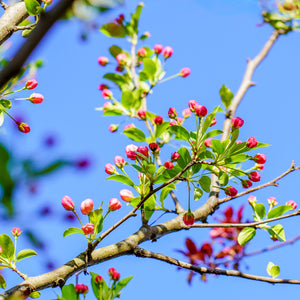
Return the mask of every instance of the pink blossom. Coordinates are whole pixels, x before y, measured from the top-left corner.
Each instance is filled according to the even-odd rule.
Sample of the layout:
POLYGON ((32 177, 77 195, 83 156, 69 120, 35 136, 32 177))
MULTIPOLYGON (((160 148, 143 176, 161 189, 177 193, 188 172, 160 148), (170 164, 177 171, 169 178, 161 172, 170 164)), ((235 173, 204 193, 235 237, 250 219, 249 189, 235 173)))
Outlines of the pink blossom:
POLYGON ((166 59, 172 56, 173 52, 173 49, 171 47, 167 46, 163 49, 162 53, 165 58, 166 59))
POLYGON ((94 205, 93 200, 88 198, 83 201, 82 202, 80 206, 80 207, 82 214, 87 215, 93 210, 94 205))
POLYGON ((109 210, 114 211, 120 209, 122 205, 120 201, 116 198, 111 198, 113 199, 110 199, 109 203, 108 207, 109 205, 109 210))
POLYGON ((182 70, 181 68, 180 74, 179 72, 180 76, 184 77, 184 78, 188 76, 191 72, 190 68, 183 68, 182 70))

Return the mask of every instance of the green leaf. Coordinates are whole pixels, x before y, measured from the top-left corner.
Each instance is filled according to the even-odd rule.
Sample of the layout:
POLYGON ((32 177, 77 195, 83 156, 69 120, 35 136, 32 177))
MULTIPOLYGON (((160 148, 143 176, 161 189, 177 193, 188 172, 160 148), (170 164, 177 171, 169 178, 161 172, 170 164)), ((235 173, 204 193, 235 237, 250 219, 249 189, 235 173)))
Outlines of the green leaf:
POLYGON ((262 220, 264 217, 266 213, 266 209, 264 205, 265 204, 259 203, 257 203, 256 205, 255 203, 254 210, 259 219, 262 220))
POLYGON ((153 213, 154 213, 155 205, 155 195, 152 195, 149 199, 145 201, 144 205, 145 215, 146 220, 149 220, 153 213))
POLYGON ((239 234, 237 240, 239 244, 239 245, 243 246, 247 244, 251 239, 253 239, 256 233, 256 229, 252 227, 245 227, 239 234))
POLYGON ((37 254, 34 250, 30 249, 24 249, 19 252, 18 253, 16 259, 18 261, 20 261, 26 258, 37 255, 37 254))
POLYGON ((245 154, 239 154, 231 156, 230 157, 225 159, 225 164, 236 163, 234 164, 238 163, 241 163, 250 159, 251 158, 253 158, 249 155, 245 154))
POLYGON ((72 234, 77 233, 83 234, 84 236, 84 233, 82 229, 73 227, 69 227, 71 228, 66 229, 63 234, 63 237, 65 237, 72 234))
POLYGON ((121 48, 116 45, 114 45, 110 47, 109 50, 110 54, 115 58, 118 54, 122 53, 123 51, 121 48))
POLYGON ((202 189, 206 192, 210 192, 211 179, 207 176, 202 176, 199 181, 199 183, 202 189))
POLYGON ((221 100, 225 107, 226 108, 228 108, 230 105, 233 98, 233 94, 230 90, 229 88, 228 88, 224 85, 223 84, 219 92, 221 97, 221 100))
POLYGON ((176 139, 180 140, 184 140, 188 141, 190 137, 190 135, 189 133, 184 127, 176 125, 175 125, 168 127, 168 131, 172 134, 174 134, 176 139))
POLYGON ((176 187, 174 183, 172 183, 168 185, 161 190, 160 197, 160 201, 162 205, 163 208, 164 206, 164 201, 165 199, 172 190, 176 190, 176 187))
MULTIPOLYGON (((206 116, 208 117, 206 117, 202 127, 202 132, 200 133, 204 136, 205 133, 210 126, 214 118, 220 107, 218 106, 219 107, 215 107, 214 111, 211 113, 206 116)), ((202 139, 203 141, 203 138, 202 139)))
POLYGON ((130 281, 133 277, 134 276, 129 276, 129 277, 122 279, 117 283, 114 289, 114 291, 113 298, 117 296, 117 295, 130 281))
POLYGON ((143 131, 135 127, 131 127, 133 128, 129 128, 123 131, 124 134, 128 137, 134 141, 139 142, 144 142, 146 139, 146 137, 143 131))
POLYGON ((0 288, 1 288, 5 289, 6 287, 6 282, 3 276, 3 275, 0 274, 0 288))
POLYGON ((213 130, 211 131, 206 133, 204 137, 203 136, 203 140, 207 139, 208 138, 216 136, 221 134, 224 132, 221 130, 213 130))
POLYGON ((228 184, 229 178, 228 174, 222 171, 220 171, 218 176, 219 182, 220 185, 222 186, 226 186, 228 184))
POLYGON ((77 294, 75 288, 73 284, 68 284, 70 285, 64 285, 62 288, 62 296, 64 299, 65 300, 72 300, 77 299, 77 294))
POLYGON ((123 91, 121 99, 121 103, 125 108, 129 109, 133 107, 134 107, 134 106, 136 102, 136 98, 134 96, 133 92, 129 90, 124 90, 126 91, 123 91))
POLYGON ((133 182, 132 183, 131 179, 124 175, 112 175, 108 177, 107 176, 106 180, 112 180, 120 182, 127 185, 135 187, 133 186, 135 186, 133 182))
POLYGON ((137 7, 135 12, 136 13, 132 14, 130 24, 129 24, 132 28, 135 34, 139 33, 138 32, 138 26, 140 15, 142 11, 142 9, 144 5, 144 3, 140 3, 137 7))
POLYGON ((268 215, 267 213, 267 218, 269 219, 278 217, 282 215, 288 211, 293 210, 293 208, 289 205, 281 205, 276 207, 275 207, 269 211, 268 215))
POLYGON ((2 257, 7 259, 11 261, 14 257, 14 244, 12 240, 8 235, 4 234, 0 235, 0 244, 2 248, 2 251, 1 255, 2 257))
POLYGON ((103 114, 105 116, 110 116, 121 115, 125 112, 122 109, 114 106, 108 106, 110 107, 106 107, 103 114))
POLYGON ((26 9, 28 13, 29 14, 34 16, 38 15, 39 11, 39 9, 40 5, 38 1, 34 0, 25 0, 25 3, 26 9))
POLYGON ((31 293, 30 293, 29 297, 33 299, 39 298, 41 294, 39 291, 35 291, 31 293))
POLYGON ((287 240, 285 238, 285 233, 283 228, 281 224, 277 224, 268 229, 267 230, 271 236, 271 238, 275 238, 279 240, 279 241, 283 241, 287 240))
POLYGON ((94 232, 92 236, 92 238, 95 238, 98 233, 102 231, 103 223, 103 215, 102 217, 103 209, 101 208, 97 209, 96 209, 90 212, 88 216, 89 216, 89 222, 94 224, 94 228, 95 228, 94 232))
POLYGON ((273 262, 269 262, 266 269, 268 274, 272 277, 275 278, 279 276, 280 274, 280 268, 279 266, 274 264, 273 262))
POLYGON ((169 126, 169 122, 163 122, 161 125, 155 126, 155 137, 158 138, 165 132, 170 125, 169 126))
POLYGON ((220 140, 215 139, 211 139, 212 147, 212 148, 214 151, 215 152, 219 154, 222 154, 224 152, 224 148, 221 142, 220 141, 220 140))
POLYGON ((100 29, 101 32, 110 37, 122 38, 126 36, 126 30, 124 26, 114 23, 106 23, 108 24, 104 24, 100 29))
POLYGON ((128 83, 128 82, 127 78, 123 75, 112 73, 106 73, 103 77, 103 78, 111 81, 115 83, 116 84, 121 87, 123 85, 127 85, 128 83))
POLYGON ((197 201, 202 197, 203 193, 203 191, 199 188, 195 187, 194 192, 194 200, 197 201))
POLYGON ((182 169, 191 161, 191 157, 189 152, 187 148, 183 147, 185 148, 181 148, 177 151, 180 155, 179 159, 177 161, 177 165, 179 165, 182 169))

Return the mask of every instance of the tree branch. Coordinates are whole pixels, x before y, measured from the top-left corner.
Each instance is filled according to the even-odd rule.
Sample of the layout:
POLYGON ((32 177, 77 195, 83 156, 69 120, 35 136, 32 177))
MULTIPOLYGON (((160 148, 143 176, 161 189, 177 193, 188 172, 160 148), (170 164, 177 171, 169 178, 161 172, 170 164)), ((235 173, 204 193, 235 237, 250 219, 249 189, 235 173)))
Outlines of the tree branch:
POLYGON ((224 203, 231 200, 245 195, 269 186, 278 186, 278 185, 277 181, 281 179, 287 175, 292 172, 300 169, 300 166, 296 167, 294 161, 292 161, 291 165, 288 170, 283 173, 274 179, 270 181, 269 182, 256 187, 252 188, 240 193, 233 197, 228 197, 221 199, 219 199, 219 204, 224 203))
POLYGON ((278 283, 300 284, 300 280, 286 279, 279 279, 261 276, 258 276, 250 274, 243 273, 239 271, 235 270, 227 270, 208 268, 204 267, 200 267, 178 260, 172 257, 157 253, 152 252, 138 247, 134 250, 134 254, 139 257, 144 257, 151 258, 169 263, 177 266, 183 268, 193 271, 200 274, 205 274, 203 273, 210 274, 238 277, 258 281, 260 281, 274 284, 278 283))
MULTIPOLYGON (((36 27, 32 32, 24 43, 14 56, 14 57, 0 73, 0 90, 15 76, 17 75, 28 58, 33 51, 48 31, 53 25, 66 11, 70 7, 74 0, 61 0, 55 7, 48 12, 42 15, 38 25, 36 27)), ((27 11, 24 15, 24 2, 19 2, 14 5, 9 7, 5 12, 3 16, 0 18, 0 37, 4 35, 7 39, 11 34, 7 33, 7 29, 1 27, 6 24, 1 22, 7 22, 7 18, 13 17, 15 15, 9 12, 12 10, 16 15, 16 11, 19 11, 18 18, 15 17, 17 20, 14 25, 18 24, 24 19, 28 16, 27 11), (6 13, 6 18, 2 19, 5 15, 6 13), (3 33, 2 30, 6 31, 3 33), (6 32, 6 36, 4 33, 6 32)), ((11 25, 11 20, 7 23, 11 25)))

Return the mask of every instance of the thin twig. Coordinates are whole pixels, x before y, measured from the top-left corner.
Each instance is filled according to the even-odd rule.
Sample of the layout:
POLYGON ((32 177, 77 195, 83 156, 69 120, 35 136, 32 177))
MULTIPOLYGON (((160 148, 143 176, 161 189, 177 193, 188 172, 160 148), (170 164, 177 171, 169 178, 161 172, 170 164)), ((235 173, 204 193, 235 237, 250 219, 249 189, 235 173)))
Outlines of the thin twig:
POLYGON ((282 242, 278 244, 273 245, 257 250, 247 253, 244 254, 244 256, 252 256, 260 254, 277 249, 282 247, 285 246, 295 243, 296 241, 300 239, 300 235, 297 235, 297 236, 291 239, 284 242, 282 242))
POLYGON ((4 1, 0 0, 0 4, 3 9, 5 10, 9 7, 8 6, 4 1))
POLYGON ((33 23, 28 25, 22 26, 15 26, 15 31, 22 30, 31 29, 35 27, 38 23, 38 21, 37 21, 33 23))
POLYGON ((228 197, 221 199, 219 199, 219 204, 224 203, 233 199, 236 198, 240 197, 253 192, 261 189, 266 187, 273 186, 278 186, 278 185, 277 181, 281 179, 290 173, 296 170, 300 170, 300 166, 296 167, 294 161, 292 161, 291 165, 288 170, 283 173, 279 176, 272 180, 267 183, 261 185, 247 190, 243 192, 237 194, 236 196, 232 197, 228 197))
POLYGON ((299 210, 293 213, 286 215, 273 218, 261 221, 249 223, 229 223, 205 224, 200 224, 196 223, 191 226, 187 226, 190 228, 196 227, 205 228, 237 228, 252 227, 259 228, 259 225, 267 223, 276 221, 282 219, 293 217, 299 215, 300 215, 300 208, 299 210))
POLYGON ((200 267, 178 260, 172 257, 168 256, 162 254, 149 251, 138 247, 134 250, 134 254, 139 257, 144 257, 151 258, 166 262, 195 272, 201 274, 205 274, 203 273, 210 274, 238 277, 258 281, 260 281, 274 284, 277 283, 300 284, 300 280, 286 279, 280 279, 254 275, 250 274, 243 273, 239 271, 235 270, 227 270, 208 268, 204 267, 200 267))

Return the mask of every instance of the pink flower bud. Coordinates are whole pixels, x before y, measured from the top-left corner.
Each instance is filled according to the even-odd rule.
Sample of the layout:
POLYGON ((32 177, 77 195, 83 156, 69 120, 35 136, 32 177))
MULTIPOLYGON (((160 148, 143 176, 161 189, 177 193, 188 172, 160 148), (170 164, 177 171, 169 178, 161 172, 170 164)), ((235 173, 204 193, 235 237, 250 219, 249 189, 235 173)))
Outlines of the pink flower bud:
POLYGON ((108 85, 104 84, 100 84, 98 87, 99 90, 103 91, 104 89, 108 89, 109 88, 108 85))
POLYGON ((105 108, 107 108, 113 106, 111 102, 107 101, 103 104, 103 108, 105 112, 105 108))
MULTIPOLYGON (((141 153, 142 154, 147 157, 149 157, 149 155, 148 151, 149 151, 147 147, 145 146, 140 146, 137 148, 137 152, 141 153)), ((140 156, 138 157, 143 159, 143 157, 140 156)))
POLYGON ((204 141, 205 146, 209 148, 212 147, 211 138, 209 138, 204 141))
POLYGON ((237 145, 242 143, 242 141, 241 140, 237 140, 236 143, 237 145))
POLYGON ((62 198, 62 203, 61 201, 62 206, 66 209, 65 210, 69 211, 73 211, 75 207, 74 203, 70 197, 66 195, 62 198))
POLYGON ((249 174, 248 175, 249 179, 254 182, 259 182, 261 177, 259 173, 256 171, 254 171, 249 174))
POLYGON ((109 89, 106 89, 102 90, 102 97, 105 99, 112 99, 113 95, 113 94, 109 89))
POLYGON ((249 180, 243 180, 242 183, 243 188, 247 189, 248 188, 252 186, 252 182, 249 180))
POLYGON ((182 114, 184 118, 188 118, 191 114, 191 112, 189 108, 187 108, 183 110, 182 113, 182 114))
POLYGON ((174 161, 176 161, 180 158, 180 154, 178 152, 174 152, 171 156, 171 160, 174 161))
POLYGON ((207 110, 205 106, 199 105, 197 105, 195 109, 195 114, 199 117, 203 117, 207 114, 207 110))
POLYGON ((135 152, 136 152, 138 147, 132 144, 128 145, 125 148, 125 150, 127 157, 128 158, 132 160, 135 160, 137 155, 135 152))
POLYGON ((124 19, 125 19, 124 14, 120 14, 118 17, 117 19, 116 17, 116 23, 117 23, 121 25, 123 23, 124 19))
POLYGON ((135 128, 135 125, 132 123, 128 124, 124 126, 124 131, 125 131, 131 128, 135 128))
POLYGON ((238 192, 234 187, 230 186, 229 186, 225 188, 225 194, 231 197, 232 197, 236 196, 238 192))
POLYGON ((130 190, 126 189, 122 189, 120 192, 120 195, 121 199, 127 202, 129 202, 134 198, 133 194, 130 190))
POLYGON ((122 205, 121 203, 118 199, 114 198, 112 198, 111 200, 110 198, 109 205, 109 209, 110 211, 114 211, 120 209, 122 205))
POLYGON ((137 113, 140 119, 142 120, 146 120, 146 111, 142 109, 141 109, 137 111, 137 113))
POLYGON ((0 256, 2 254, 3 250, 1 244, 0 247, 0 256))
POLYGON ((275 197, 269 197, 267 200, 269 205, 272 207, 278 204, 278 203, 275 197))
POLYGON ((104 281, 103 277, 99 275, 98 274, 95 278, 95 283, 98 285, 102 284, 104 281))
POLYGON ((162 52, 163 46, 164 45, 159 44, 155 44, 154 47, 154 51, 156 54, 160 54, 162 52))
POLYGON ((94 224, 90 223, 85 224, 82 228, 82 229, 85 235, 92 234, 94 231, 94 224))
POLYGON ((88 286, 87 286, 83 284, 76 284, 75 289, 76 293, 80 294, 84 294, 85 295, 88 291, 88 286))
POLYGON ((257 202, 257 200, 255 196, 251 195, 248 197, 248 201, 251 206, 255 205, 257 202))
POLYGON ((145 48, 141 48, 137 51, 137 55, 141 57, 145 57, 147 53, 146 49, 145 48))
POLYGON ((113 281, 118 281, 120 278, 120 273, 116 272, 113 272, 111 278, 113 281))
POLYGON ((125 165, 126 164, 124 158, 120 156, 115 156, 114 160, 115 164, 118 168, 122 169, 125 165))
POLYGON ((259 153, 255 155, 253 159, 256 163, 260 164, 264 164, 266 161, 266 155, 264 154, 259 153))
POLYGON ((172 169, 174 165, 173 162, 167 161, 164 163, 165 168, 168 169, 172 169))
POLYGON ((199 105, 196 100, 190 100, 188 103, 189 108, 191 112, 195 112, 196 107, 199 105))
POLYGON ((109 267, 108 273, 110 277, 111 277, 114 272, 116 272, 116 269, 112 267, 110 269, 109 267))
POLYGON ((99 56, 97 60, 98 62, 101 66, 106 66, 108 62, 108 58, 103 56, 100 56, 100 58, 99 56))
POLYGON ((112 175, 116 173, 116 169, 115 168, 112 164, 108 163, 106 164, 105 165, 105 172, 110 175, 112 175))
POLYGON ((172 107, 170 108, 169 109, 168 114, 169 118, 174 119, 176 118, 177 114, 176 110, 174 110, 176 109, 172 107))
POLYGON ((153 118, 153 123, 157 125, 161 125, 163 122, 163 118, 161 116, 157 116, 153 118))
POLYGON ((31 129, 30 129, 29 125, 23 122, 21 123, 17 122, 18 127, 19 131, 23 132, 21 133, 26 133, 30 132, 31 129))
POLYGON ((210 126, 210 127, 214 126, 217 122, 215 118, 214 118, 211 123, 210 126))
POLYGON ((83 201, 82 202, 80 206, 80 207, 82 214, 87 215, 93 210, 94 205, 93 200, 88 198, 83 201))
POLYGON ((247 141, 247 147, 252 148, 253 148, 257 145, 257 141, 255 137, 249 137, 247 141))
POLYGON ((119 72, 123 72, 124 70, 124 66, 119 64, 116 68, 116 71, 119 72))
POLYGON ((165 58, 166 59, 172 56, 173 52, 173 49, 171 47, 167 46, 163 49, 162 53, 165 58))
POLYGON ((191 72, 190 68, 183 68, 182 70, 181 68, 180 74, 179 72, 180 76, 184 77, 184 78, 188 76, 191 72))
POLYGON ((264 169, 264 164, 255 164, 255 169, 260 171, 264 169))
POLYGON ((111 133, 112 131, 112 133, 117 131, 119 126, 118 124, 111 124, 111 126, 110 124, 108 128, 111 133))
POLYGON ((195 220, 194 216, 192 212, 189 212, 185 213, 183 217, 183 221, 185 225, 190 226, 194 224, 195 220))
POLYGON ((13 226, 11 233, 12 231, 13 236, 17 237, 21 235, 21 231, 20 228, 14 227, 13 226))
POLYGON ((121 65, 122 65, 126 64, 127 60, 127 57, 125 53, 119 53, 116 57, 117 62, 121 65))
POLYGON ((32 80, 28 80, 25 85, 25 88, 30 90, 35 88, 38 84, 38 82, 34 79, 30 79, 32 80))
POLYGON ((44 96, 42 94, 38 93, 35 93, 31 94, 29 99, 31 103, 32 102, 33 104, 37 104, 41 103, 44 100, 44 96))
POLYGON ((156 153, 156 154, 160 152, 160 148, 157 143, 150 143, 149 146, 150 150, 154 153, 156 153))
POLYGON ((233 119, 232 117, 231 124, 233 128, 239 128, 243 126, 244 122, 244 120, 238 117, 234 117, 233 119))
POLYGON ((294 208, 292 209, 296 209, 297 207, 297 205, 295 201, 291 200, 290 200, 286 203, 286 205, 290 205, 290 206, 294 208))

